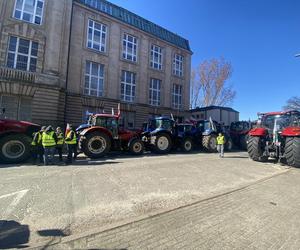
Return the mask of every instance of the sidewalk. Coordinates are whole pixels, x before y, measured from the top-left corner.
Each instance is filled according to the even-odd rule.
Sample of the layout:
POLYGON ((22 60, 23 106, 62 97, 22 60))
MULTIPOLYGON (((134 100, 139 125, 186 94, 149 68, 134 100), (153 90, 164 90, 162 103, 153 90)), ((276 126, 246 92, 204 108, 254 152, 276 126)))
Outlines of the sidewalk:
POLYGON ((196 203, 191 205, 132 223, 110 230, 101 233, 51 246, 47 249, 90 248, 113 249, 300 249, 300 197, 299 193, 300 187, 300 169, 292 169, 287 172, 278 175, 240 190, 196 203))

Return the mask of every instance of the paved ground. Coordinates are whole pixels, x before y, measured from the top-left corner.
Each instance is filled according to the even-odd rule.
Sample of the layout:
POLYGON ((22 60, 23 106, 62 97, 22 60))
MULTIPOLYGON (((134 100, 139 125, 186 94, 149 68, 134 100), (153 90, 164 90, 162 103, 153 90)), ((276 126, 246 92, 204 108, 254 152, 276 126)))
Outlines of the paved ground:
POLYGON ((75 166, 54 166, 50 167, 24 166, 0 166, 0 228, 8 229, 0 232, 0 240, 6 237, 9 228, 13 228, 13 222, 22 225, 20 244, 32 246, 50 244, 62 241, 60 246, 55 245, 54 248, 80 247, 85 248, 129 248, 138 249, 146 247, 153 248, 172 248, 176 247, 205 248, 214 247, 243 248, 249 244, 254 248, 262 248, 274 238, 287 244, 293 243, 295 248, 300 245, 292 239, 299 238, 299 197, 296 191, 300 189, 297 179, 300 174, 298 170, 288 170, 280 165, 256 163, 249 160, 245 153, 231 153, 224 159, 219 159, 213 154, 194 153, 186 155, 182 154, 174 154, 163 156, 147 155, 139 158, 119 157, 93 162, 82 160, 75 166), (224 195, 224 194, 249 185, 250 187, 224 195), (213 199, 197 202, 217 195, 222 195, 213 199), (269 234, 259 234, 260 230, 270 232, 269 234), (176 208, 193 203, 193 205, 178 209, 176 208), (112 228, 126 224, 116 229, 112 228), (162 215, 150 217, 156 214, 162 215))

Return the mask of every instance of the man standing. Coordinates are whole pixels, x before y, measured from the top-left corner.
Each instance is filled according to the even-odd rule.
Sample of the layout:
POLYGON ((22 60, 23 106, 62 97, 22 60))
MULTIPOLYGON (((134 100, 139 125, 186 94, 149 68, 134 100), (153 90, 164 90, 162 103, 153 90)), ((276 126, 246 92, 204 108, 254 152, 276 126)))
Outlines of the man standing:
POLYGON ((64 136, 62 132, 62 129, 59 127, 57 127, 56 130, 57 143, 56 148, 57 151, 59 156, 59 161, 61 164, 63 160, 62 156, 62 152, 64 143, 64 136))
POLYGON ((44 148, 44 166, 49 165, 49 163, 54 164, 54 157, 57 140, 57 138, 52 126, 48 126, 46 130, 43 132, 42 137, 42 144, 44 148))
POLYGON ((68 164, 72 163, 72 159, 74 159, 75 161, 77 154, 77 138, 76 133, 71 124, 69 124, 66 137, 65 140, 66 145, 67 143, 68 153, 67 159, 66 163, 68 164))
POLYGON ((217 150, 219 153, 219 157, 223 158, 224 156, 224 150, 225 138, 223 134, 221 133, 220 132, 217 138, 217 150))
POLYGON ((47 127, 43 126, 40 131, 36 132, 34 135, 33 139, 31 143, 32 149, 32 156, 35 164, 39 165, 43 163, 43 157, 44 151, 42 143, 42 135, 46 128, 47 127), (39 159, 39 163, 38 161, 39 159))

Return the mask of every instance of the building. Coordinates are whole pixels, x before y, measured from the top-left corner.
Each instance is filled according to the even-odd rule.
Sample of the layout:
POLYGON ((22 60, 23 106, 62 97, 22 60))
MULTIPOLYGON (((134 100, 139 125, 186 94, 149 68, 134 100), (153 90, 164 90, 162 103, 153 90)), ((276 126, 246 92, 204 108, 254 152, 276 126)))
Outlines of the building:
POLYGON ((118 103, 121 103, 122 124, 128 128, 141 127, 142 123, 151 116, 173 113, 174 116, 183 117, 189 108, 189 99, 191 60, 192 53, 187 40, 135 14, 104 0, 70 0, 54 1, 44 0, 5 0, 0 2, 0 51, 1 55, 0 64, 0 105, 6 108, 8 117, 32 121, 42 124, 62 124, 67 121, 77 125, 85 122, 88 113, 111 112, 112 108, 116 111, 118 103))
POLYGON ((222 123, 226 126, 230 126, 232 122, 240 121, 239 120, 239 112, 233 109, 228 107, 214 106, 209 106, 207 107, 197 108, 190 110, 191 117, 197 120, 201 120, 203 119, 207 120, 211 118, 216 121, 220 123, 222 123))

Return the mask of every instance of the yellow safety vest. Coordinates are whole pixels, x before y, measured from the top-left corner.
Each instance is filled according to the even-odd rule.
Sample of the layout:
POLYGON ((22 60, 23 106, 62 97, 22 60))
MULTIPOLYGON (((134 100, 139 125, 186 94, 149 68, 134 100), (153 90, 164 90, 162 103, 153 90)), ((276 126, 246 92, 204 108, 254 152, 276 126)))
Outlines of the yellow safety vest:
POLYGON ((59 133, 58 135, 57 133, 57 145, 63 145, 64 143, 64 138, 63 133, 59 133))
POLYGON ((66 144, 73 145, 75 145, 77 142, 76 133, 73 131, 69 131, 67 135, 66 140, 65 139, 66 144), (74 135, 72 140, 67 140, 71 138, 71 133, 74 133, 74 135))
POLYGON ((225 137, 223 136, 218 136, 217 139, 217 144, 220 145, 224 145, 225 143, 225 137))
POLYGON ((40 145, 42 140, 42 133, 41 132, 37 132, 35 133, 34 134, 33 139, 35 138, 35 135, 37 135, 37 143, 36 141, 32 140, 31 145, 33 146, 40 145))
POLYGON ((56 146, 56 143, 53 136, 54 135, 54 131, 53 131, 49 133, 43 132, 42 137, 42 145, 45 147, 51 147, 56 146))

